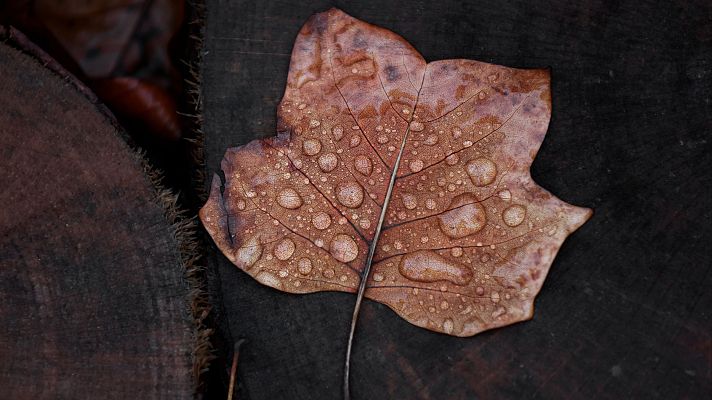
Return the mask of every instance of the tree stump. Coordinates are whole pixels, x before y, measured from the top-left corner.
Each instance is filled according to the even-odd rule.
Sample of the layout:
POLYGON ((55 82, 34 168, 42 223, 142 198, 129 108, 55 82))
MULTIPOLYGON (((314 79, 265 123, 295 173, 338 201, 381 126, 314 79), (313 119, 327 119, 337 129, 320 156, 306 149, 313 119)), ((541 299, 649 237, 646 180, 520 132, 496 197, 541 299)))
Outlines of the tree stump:
MULTIPOLYGON (((536 181, 570 203, 595 209, 593 218, 565 242, 537 299, 534 320, 463 339, 433 333, 407 323, 382 305, 366 300, 357 329, 351 366, 354 399, 593 398, 708 398, 712 390, 712 355, 711 342, 712 274, 709 173, 712 159, 709 146, 712 51, 708 17, 712 11, 709 2, 695 5, 603 3, 578 4, 557 0, 537 4, 441 1, 378 1, 345 4, 344 12, 399 33, 429 60, 467 58, 522 68, 552 67, 553 114, 547 136, 531 171, 536 181)), ((343 360, 354 297, 340 292, 295 296, 264 287, 217 254, 210 263, 220 277, 212 283, 223 292, 221 332, 232 339, 248 339, 241 351, 238 378, 243 399, 339 399, 343 360)), ((207 177, 217 171, 226 148, 247 143, 254 138, 274 135, 276 107, 284 90, 292 45, 298 30, 311 14, 329 9, 331 2, 228 2, 208 0, 203 86, 207 177)))
POLYGON ((0 202, 3 206, 0 219, 0 385, 3 398, 21 399, 66 398, 158 398, 185 399, 195 397, 194 354, 197 339, 190 310, 191 288, 186 277, 186 226, 173 225, 177 218, 173 197, 158 186, 155 174, 125 141, 125 136, 107 109, 85 87, 14 30, 0 27, 0 150, 2 157, 0 202))

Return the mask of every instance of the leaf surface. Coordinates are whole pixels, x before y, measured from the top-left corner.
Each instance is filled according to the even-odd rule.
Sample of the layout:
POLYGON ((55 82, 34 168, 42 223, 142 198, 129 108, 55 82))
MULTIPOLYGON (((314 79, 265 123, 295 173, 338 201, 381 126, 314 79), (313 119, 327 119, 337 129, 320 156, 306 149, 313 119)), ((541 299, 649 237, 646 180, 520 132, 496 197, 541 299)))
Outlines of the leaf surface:
POLYGON ((222 166, 224 181, 215 175, 209 200, 199 214, 206 228, 226 258, 261 283, 286 292, 344 291, 358 294, 353 326, 363 296, 387 305, 399 315, 417 326, 456 336, 471 336, 481 331, 531 318, 535 297, 563 240, 590 217, 591 210, 566 204, 533 182, 528 171, 546 132, 551 113, 549 71, 516 69, 469 60, 442 60, 429 63, 401 37, 389 31, 355 19, 336 9, 314 15, 301 30, 294 45, 285 95, 278 109, 278 135, 227 150, 222 166))

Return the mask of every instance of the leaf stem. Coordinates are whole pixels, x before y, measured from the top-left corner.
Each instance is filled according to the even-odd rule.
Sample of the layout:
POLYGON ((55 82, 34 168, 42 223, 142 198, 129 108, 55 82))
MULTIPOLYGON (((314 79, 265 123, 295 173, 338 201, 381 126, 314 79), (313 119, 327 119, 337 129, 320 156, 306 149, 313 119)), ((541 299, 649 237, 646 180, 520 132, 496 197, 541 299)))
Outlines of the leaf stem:
POLYGON ((365 263, 365 267, 361 277, 351 321, 350 331, 348 339, 344 368, 343 393, 344 400, 350 400, 350 389, 349 385, 350 377, 350 361, 354 336, 362 302, 374 255, 392 193, 400 163, 407 141, 408 136, 410 132, 410 123, 415 115, 420 93, 422 89, 427 70, 427 63, 426 65, 421 82, 420 88, 417 93, 415 103, 403 138, 400 147, 391 175, 388 188, 385 196, 379 219, 372 242, 369 247, 368 256, 365 263))

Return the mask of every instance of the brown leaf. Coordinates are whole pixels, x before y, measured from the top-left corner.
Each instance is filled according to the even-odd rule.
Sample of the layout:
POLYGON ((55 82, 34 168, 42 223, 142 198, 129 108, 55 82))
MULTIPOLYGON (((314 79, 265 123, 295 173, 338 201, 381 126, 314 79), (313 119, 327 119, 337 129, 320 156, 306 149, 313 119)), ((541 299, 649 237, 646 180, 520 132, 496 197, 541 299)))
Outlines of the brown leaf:
MULTIPOLYGON (((225 175, 224 191, 217 175, 213 181, 211 196, 200 215, 205 227, 230 261, 265 285, 296 294, 330 290, 357 293, 383 303, 414 325, 456 336, 470 336, 484 330, 532 318, 534 299, 564 238, 590 218, 591 210, 568 205, 534 183, 528 170, 545 135, 551 112, 549 71, 545 70, 521 70, 469 60, 445 60, 428 63, 401 37, 332 9, 312 17, 301 30, 294 46, 286 91, 278 110, 279 135, 228 150, 221 165, 225 175)), ((353 321, 361 304, 359 295, 353 321)))

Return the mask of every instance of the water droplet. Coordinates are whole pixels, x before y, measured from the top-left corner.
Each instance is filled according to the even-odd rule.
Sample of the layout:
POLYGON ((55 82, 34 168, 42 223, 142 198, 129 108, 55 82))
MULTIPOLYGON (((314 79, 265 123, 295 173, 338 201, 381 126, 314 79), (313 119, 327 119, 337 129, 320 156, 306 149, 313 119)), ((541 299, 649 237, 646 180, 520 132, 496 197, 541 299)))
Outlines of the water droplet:
POLYGON ((246 207, 246 202, 243 200, 241 199, 237 201, 237 206, 238 210, 244 210, 246 207))
POLYGON ((454 127, 452 130, 452 136, 455 138, 459 138, 462 134, 462 130, 458 127, 454 127))
POLYGON ((483 263, 487 263, 490 259, 490 258, 489 254, 485 253, 480 257, 480 261, 483 263))
POLYGON ((512 197, 511 193, 509 190, 505 189, 503 190, 502 190, 498 193, 498 197, 505 201, 510 201, 512 197))
POLYGON ((364 229, 369 229, 371 225, 371 222, 367 219, 362 219, 359 221, 359 225, 364 229))
POLYGON ((337 234, 332 240, 330 244, 330 252, 335 259, 343 263, 347 263, 355 260, 358 255, 358 247, 354 239, 347 235, 343 234, 337 234))
POLYGON ((263 249, 261 244, 259 235, 256 235, 249 238, 236 252, 236 264, 241 268, 248 269, 257 262, 262 254, 263 249))
POLYGON ((338 160, 337 156, 333 153, 329 152, 324 154, 320 156, 318 160, 318 164, 321 170, 325 172, 330 172, 336 168, 338 164, 338 160))
POLYGON ((432 210, 436 208, 437 204, 435 200, 429 198, 425 200, 425 205, 428 210, 432 210))
POLYGON ((447 301, 443 300, 440 305, 440 308, 443 310, 445 310, 449 308, 449 303, 447 301))
POLYGON ((357 155, 354 160, 354 166, 355 170, 365 176, 369 176, 372 172, 373 166, 370 158, 364 155, 357 155))
POLYGON ((402 257, 399 266, 399 272, 405 277, 413 281, 424 282, 449 281, 457 285, 465 285, 471 280, 473 275, 471 270, 466 266, 452 262, 434 252, 425 250, 420 250, 408 254, 402 257))
POLYGON ((496 164, 492 161, 484 157, 480 157, 472 160, 467 163, 467 172, 471 179, 474 185, 480 187, 488 185, 493 182, 497 174, 496 164))
POLYGON ((526 215, 526 210, 523 206, 519 205, 513 205, 504 210, 502 214, 502 218, 505 224, 511 227, 514 227, 519 225, 523 222, 526 215))
POLYGON ((475 291, 476 295, 481 296, 485 295, 484 294, 484 288, 477 286, 475 291))
POLYGON ((403 246, 402 242, 398 241, 395 241, 394 244, 394 248, 398 250, 400 250, 404 247, 403 246))
POLYGON ((274 250, 274 254, 277 259, 284 261, 290 258, 293 254, 295 250, 295 245, 293 241, 289 238, 285 238, 279 242, 276 246, 274 250))
POLYGON ((373 274, 373 280, 376 282, 382 282, 384 280, 384 276, 380 273, 377 272, 373 274))
POLYGON ((349 142, 350 147, 355 147, 359 145, 361 140, 360 136, 356 135, 353 135, 350 140, 350 144, 349 142))
POLYGON ((506 308, 502 306, 498 306, 492 313, 492 318, 496 319, 497 318, 505 314, 506 312, 506 308))
POLYGON ((343 136, 343 128, 339 125, 337 125, 332 128, 332 134, 334 138, 337 142, 341 140, 343 136))
POLYGON ((280 276, 278 277, 286 278, 289 274, 287 270, 280 270, 278 274, 280 276))
POLYGON ((322 147, 321 143, 318 139, 314 139, 312 138, 310 139, 304 140, 302 147, 303 152, 307 155, 312 156, 317 154, 321 151, 321 147, 322 147))
POLYGON ((484 99, 486 97, 486 93, 483 91, 481 91, 478 95, 479 99, 484 99))
POLYGON ((403 204, 405 208, 411 210, 416 208, 417 206, 417 200, 415 196, 411 194, 403 194, 402 199, 403 204))
POLYGON ((438 217, 440 228, 446 235, 452 238, 460 238, 471 235, 479 231, 485 226, 486 220, 486 211, 473 195, 467 193, 458 196, 454 198, 449 207, 450 211, 445 212, 438 217))
POLYGON ((336 189, 336 195, 339 202, 343 205, 350 208, 357 208, 362 204, 364 197, 363 189, 359 184, 353 181, 350 181, 339 184, 336 189))
POLYGON ((335 273, 333 269, 330 268, 323 271, 322 274, 325 278, 330 279, 334 277, 335 275, 335 273))
POLYGON ((379 135, 377 139, 377 140, 379 144, 383 144, 387 143, 389 139, 387 135, 379 135))
POLYGON ((452 319, 448 318, 444 320, 443 325, 443 332, 445 332, 447 334, 451 334, 453 331, 454 327, 454 323, 452 319))
POLYGON ((295 209, 299 208, 302 204, 302 200, 300 196, 297 191, 291 188, 284 189, 278 194, 277 201, 279 205, 287 209, 295 209))
POLYGON ((308 258, 301 258, 298 262, 298 272, 303 275, 308 275, 312 270, 312 261, 308 258))
POLYGON ((421 160, 418 159, 411 161, 409 165, 410 170, 414 173, 416 173, 422 170, 424 166, 424 162, 421 160))
POLYGON ((424 125, 422 122, 416 121, 411 121, 410 124, 410 129, 415 132, 418 132, 424 130, 424 125))
POLYGON ((300 110, 304 110, 302 109, 306 108, 307 105, 304 103, 300 103, 302 104, 299 104, 298 109, 300 110))
POLYGON ((258 272, 255 276, 255 279, 259 282, 265 285, 278 289, 282 289, 282 283, 277 276, 268 271, 262 271, 258 272))
POLYGON ((311 128, 314 128, 319 126, 320 125, 320 121, 318 120, 312 119, 309 124, 311 128))
POLYGON ((330 226, 331 222, 331 218, 327 213, 319 211, 312 218, 312 223, 315 228, 321 230, 327 229, 330 226))
POLYGON ((451 255, 454 257, 459 257, 463 255, 463 249, 460 247, 455 247, 451 249, 451 255))
POLYGON ((490 297, 492 302, 495 303, 496 303, 500 301, 500 296, 498 292, 492 292, 490 297))

